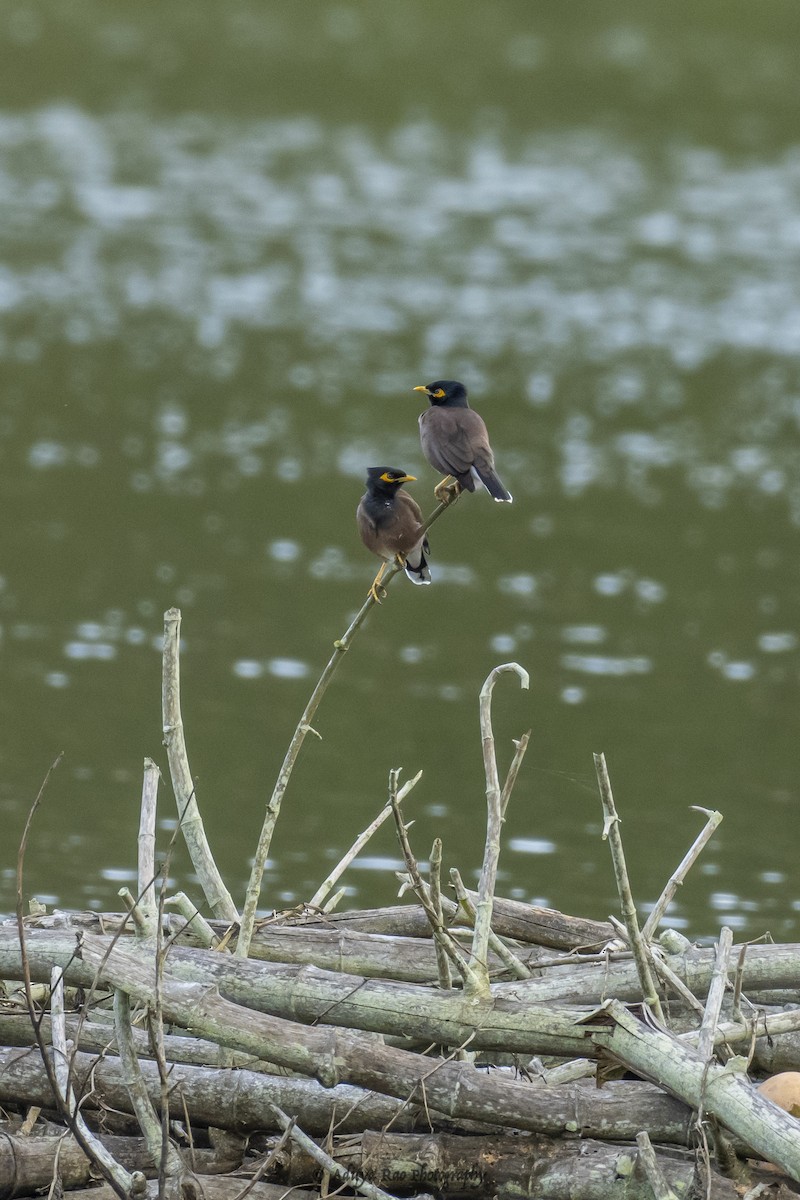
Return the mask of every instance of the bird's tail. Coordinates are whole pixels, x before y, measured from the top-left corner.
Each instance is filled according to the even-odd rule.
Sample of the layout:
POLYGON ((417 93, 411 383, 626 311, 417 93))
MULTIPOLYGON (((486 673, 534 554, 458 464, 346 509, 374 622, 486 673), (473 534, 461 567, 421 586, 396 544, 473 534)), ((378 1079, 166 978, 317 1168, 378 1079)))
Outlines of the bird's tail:
POLYGON ((512 503, 513 498, 502 483, 493 468, 485 464, 476 464, 472 469, 495 501, 512 503))
POLYGON ((420 546, 416 547, 407 555, 404 568, 407 576, 413 584, 431 584, 431 574, 426 556, 430 551, 427 537, 420 546))

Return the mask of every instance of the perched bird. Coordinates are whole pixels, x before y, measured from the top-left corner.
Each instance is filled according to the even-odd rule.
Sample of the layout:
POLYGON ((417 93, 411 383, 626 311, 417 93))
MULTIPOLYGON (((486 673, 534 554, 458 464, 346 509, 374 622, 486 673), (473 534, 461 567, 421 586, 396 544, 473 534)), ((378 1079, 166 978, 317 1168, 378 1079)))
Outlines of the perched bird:
POLYGON ((370 588, 370 592, 376 602, 380 602, 381 580, 389 564, 393 562, 404 569, 407 576, 414 584, 430 584, 431 578, 426 556, 429 552, 429 543, 423 528, 422 512, 414 499, 401 489, 403 484, 415 481, 415 477, 396 469, 385 467, 372 467, 367 470, 366 490, 357 507, 356 516, 359 533, 366 547, 384 561, 370 588))
POLYGON ((454 498, 464 489, 473 492, 477 483, 482 483, 496 501, 511 502, 512 496, 503 485, 494 468, 494 456, 489 443, 486 426, 480 415, 469 407, 466 388, 462 383, 450 380, 440 380, 427 385, 416 386, 413 390, 426 393, 431 406, 419 416, 419 421, 422 450, 430 464, 447 476, 433 489, 438 500, 446 501, 449 493, 454 498))

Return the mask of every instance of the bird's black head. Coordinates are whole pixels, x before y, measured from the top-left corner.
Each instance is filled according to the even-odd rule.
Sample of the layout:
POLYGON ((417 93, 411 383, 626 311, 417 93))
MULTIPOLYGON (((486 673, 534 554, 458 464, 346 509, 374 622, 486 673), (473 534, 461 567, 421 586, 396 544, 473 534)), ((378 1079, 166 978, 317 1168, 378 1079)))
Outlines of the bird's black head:
POLYGON ((457 381, 449 380, 439 380, 427 385, 416 386, 413 390, 426 393, 431 405, 445 407, 468 407, 467 390, 463 384, 457 381))
POLYGON ((402 470, 380 466, 367 468, 366 486, 371 491, 393 494, 399 487, 408 482, 414 482, 416 478, 402 470))

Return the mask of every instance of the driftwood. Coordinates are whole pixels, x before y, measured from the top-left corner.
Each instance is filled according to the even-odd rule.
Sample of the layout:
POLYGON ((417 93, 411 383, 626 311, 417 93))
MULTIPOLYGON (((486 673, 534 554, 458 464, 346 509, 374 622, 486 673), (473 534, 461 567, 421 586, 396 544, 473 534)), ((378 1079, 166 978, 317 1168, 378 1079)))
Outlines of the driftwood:
MULTIPOLYGON (((693 946, 673 931, 657 932, 672 896, 722 818, 713 812, 644 924, 636 912, 604 758, 595 759, 624 922, 585 920, 494 895, 503 819, 529 737, 521 735, 505 782, 497 774, 490 709, 493 685, 505 671, 527 678, 515 663, 496 668, 482 690, 480 712, 488 817, 479 891, 467 892, 454 868, 455 902, 443 893, 443 846, 436 839, 428 883, 417 863, 401 805, 420 775, 401 788, 397 769, 390 771, 388 804, 305 906, 252 920, 260 883, 259 854, 239 930, 237 910, 214 865, 187 763, 180 710, 176 611, 165 620, 164 709, 170 768, 181 819, 213 917, 201 917, 191 898, 173 897, 174 912, 156 881, 156 767, 146 761, 138 844, 139 898, 123 893, 126 913, 34 913, 0 925, 0 974, 7 998, 0 1012, 0 1104, 13 1117, 0 1138, 0 1200, 45 1189, 54 1177, 74 1196, 120 1196, 243 1200, 242 1193, 273 1200, 293 1186, 328 1195, 334 1184, 376 1200, 395 1194, 656 1200, 695 1195, 730 1200, 748 1188, 778 1192, 785 1177, 800 1182, 800 1123, 754 1089, 749 1072, 800 1067, 800 945, 734 947, 726 929, 715 947, 693 946), (394 816, 405 860, 402 888, 414 890, 419 902, 362 912, 333 913, 333 890, 355 852, 389 814, 394 816), (774 1164, 761 1174, 753 1158, 774 1164)), ((307 728, 300 724, 268 809, 261 841, 267 843, 307 728)), ((364 605, 348 633, 348 646, 371 606, 364 605)))

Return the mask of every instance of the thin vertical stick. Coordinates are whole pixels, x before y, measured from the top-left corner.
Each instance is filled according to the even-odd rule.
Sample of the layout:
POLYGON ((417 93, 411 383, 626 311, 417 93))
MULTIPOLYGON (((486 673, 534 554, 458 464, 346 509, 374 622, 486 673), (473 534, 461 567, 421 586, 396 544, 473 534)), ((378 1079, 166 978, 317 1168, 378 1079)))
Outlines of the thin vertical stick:
MULTIPOLYGON (((429 862, 430 895, 431 903, 439 923, 444 926, 441 886, 442 853, 443 851, 442 840, 437 837, 433 841, 429 862)), ((438 974, 438 983, 441 990, 449 990, 452 986, 452 980, 450 972, 448 959, 438 940, 434 940, 438 974)), ((398 795, 398 801, 402 798, 398 795)))
MULTIPOLYGON (((127 993, 117 988, 114 992, 114 1024, 123 1078, 138 1122, 154 1165, 158 1168, 161 1164, 164 1149, 161 1123, 147 1089, 134 1045, 130 1009, 130 999, 127 993)), ((166 1148, 166 1175, 181 1179, 185 1173, 182 1160, 172 1143, 167 1139, 166 1148)))
POLYGON ((76 1103, 70 1082, 71 1067, 66 1035, 64 1000, 63 970, 55 966, 51 972, 51 1033, 53 1048, 53 1060, 57 1093, 69 1121, 81 1134, 81 1146, 96 1164, 100 1164, 105 1175, 120 1196, 129 1196, 137 1175, 140 1181, 142 1177, 140 1172, 129 1173, 113 1156, 96 1135, 89 1130, 76 1103))
POLYGON ((645 1130, 636 1135, 637 1152, 637 1165, 641 1170, 653 1192, 654 1200, 679 1200, 676 1194, 670 1187, 659 1165, 648 1134, 645 1130))
POLYGON ((180 704, 180 681, 179 658, 181 612, 176 608, 171 608, 164 615, 164 637, 162 683, 163 740, 167 751, 171 778, 179 815, 180 825, 193 865, 210 908, 217 919, 233 922, 238 922, 238 912, 214 861, 205 832, 194 792, 194 786, 188 762, 180 704))
MULTIPOLYGON (((490 930, 489 939, 489 947, 517 979, 530 978, 532 973, 521 960, 511 951, 497 934, 490 930)), ((460 873, 455 867, 450 870, 450 877, 458 899, 460 911, 464 913, 470 925, 474 928, 476 914, 475 909, 468 891, 462 880, 460 873)))
POLYGON ((389 774, 389 796, 395 819, 397 833, 412 887, 424 910, 434 936, 468 987, 471 980, 474 992, 476 981, 472 980, 473 971, 462 954, 461 949, 453 935, 438 916, 432 903, 429 889, 422 879, 408 838, 407 827, 404 823, 398 798, 397 785, 399 769, 393 768, 389 774))
MULTIPOLYGON (((287 750, 269 801, 255 853, 244 904, 239 935, 235 952, 238 957, 248 957, 260 894, 264 870, 282 803, 294 766, 308 732, 315 732, 311 723, 330 682, 356 634, 376 602, 370 593, 343 636, 334 643, 334 651, 316 685, 299 721, 287 750)), ((450 505, 441 502, 422 526, 426 531, 450 505)), ((394 563, 383 577, 381 585, 384 591, 401 568, 394 563)))
POLYGON ((487 832, 476 906, 476 915, 470 962, 473 974, 466 984, 466 993, 472 995, 489 995, 488 951, 497 871, 500 849, 500 837, 503 820, 503 801, 496 760, 494 738, 491 719, 491 704, 494 684, 501 673, 512 672, 518 675, 522 689, 529 689, 529 675, 518 663, 507 663, 494 668, 485 681, 480 693, 479 708, 486 787, 487 813, 487 832))
POLYGON ((708 990, 706 1004, 697 1042, 697 1052, 704 1060, 709 1060, 713 1055, 715 1039, 723 999, 728 980, 728 971, 733 942, 733 935, 730 927, 722 926, 720 933, 712 975, 708 990))
POLYGON ((593 755, 604 814, 603 837, 608 839, 610 848, 622 913, 637 970, 644 1001, 653 1012, 659 1022, 663 1024, 663 1014, 654 979, 640 930, 626 866, 619 826, 620 820, 616 811, 604 754, 593 755))
POLYGON ((159 769, 152 759, 147 756, 144 760, 144 767, 138 839, 138 888, 139 906, 147 924, 155 919, 157 908, 154 885, 155 875, 155 861, 157 794, 160 775, 159 769))

